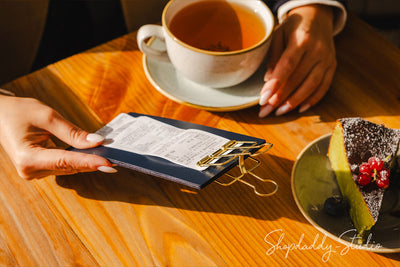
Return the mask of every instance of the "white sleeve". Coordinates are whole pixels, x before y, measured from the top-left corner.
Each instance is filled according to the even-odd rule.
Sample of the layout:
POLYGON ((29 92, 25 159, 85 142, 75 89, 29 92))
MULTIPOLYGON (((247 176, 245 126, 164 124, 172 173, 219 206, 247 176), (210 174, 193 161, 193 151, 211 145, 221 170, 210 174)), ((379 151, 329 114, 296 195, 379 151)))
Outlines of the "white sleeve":
POLYGON ((13 92, 0 88, 0 94, 4 95, 15 96, 15 94, 13 92))
POLYGON ((334 7, 334 24, 333 36, 341 32, 345 25, 347 17, 347 12, 343 4, 337 1, 331 0, 291 0, 293 1, 288 1, 280 6, 277 11, 277 16, 280 24, 285 18, 288 12, 293 9, 301 6, 313 4, 317 4, 328 5, 334 7))

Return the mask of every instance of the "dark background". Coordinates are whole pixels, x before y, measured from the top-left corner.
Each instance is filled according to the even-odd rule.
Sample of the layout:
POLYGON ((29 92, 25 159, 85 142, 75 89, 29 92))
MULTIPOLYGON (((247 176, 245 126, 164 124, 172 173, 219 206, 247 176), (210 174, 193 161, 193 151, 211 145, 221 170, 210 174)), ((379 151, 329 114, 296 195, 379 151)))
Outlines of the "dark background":
POLYGON ((400 47, 400 0, 348 0, 348 9, 356 14, 365 21, 374 27, 388 39, 399 47, 400 47))
MULTIPOLYGON (((72 1, 56 0, 50 2, 49 11, 42 41, 35 61, 33 65, 32 71, 39 69, 59 60, 88 49, 118 37, 128 32, 127 31, 123 17, 121 5, 119 0, 95 1, 72 1)), ((400 48, 400 0, 349 0, 347 5, 349 11, 354 13, 375 28, 389 40, 400 48)))

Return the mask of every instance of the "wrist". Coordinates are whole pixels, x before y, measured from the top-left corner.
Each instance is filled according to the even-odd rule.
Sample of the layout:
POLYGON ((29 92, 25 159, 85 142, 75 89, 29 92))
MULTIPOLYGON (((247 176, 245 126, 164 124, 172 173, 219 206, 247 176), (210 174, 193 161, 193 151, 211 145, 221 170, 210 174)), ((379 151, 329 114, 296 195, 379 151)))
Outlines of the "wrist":
POLYGON ((316 22, 320 27, 324 27, 325 32, 333 33, 334 29, 334 17, 333 8, 329 6, 325 5, 315 4, 309 5, 301 6, 294 8, 288 12, 287 16, 298 15, 304 19, 302 20, 307 20, 310 24, 316 22))

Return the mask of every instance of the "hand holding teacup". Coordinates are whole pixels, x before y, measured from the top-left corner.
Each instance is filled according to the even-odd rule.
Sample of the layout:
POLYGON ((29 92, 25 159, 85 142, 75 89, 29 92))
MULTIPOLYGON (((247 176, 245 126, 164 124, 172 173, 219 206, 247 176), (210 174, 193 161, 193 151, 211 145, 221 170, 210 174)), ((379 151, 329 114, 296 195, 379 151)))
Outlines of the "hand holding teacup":
MULTIPOLYGON (((340 25, 336 17, 336 25, 334 25, 334 13, 331 7, 322 5, 304 5, 291 10, 284 21, 279 25, 275 31, 268 54, 268 68, 265 77, 265 83, 261 91, 259 117, 265 117, 274 111, 277 116, 289 112, 298 107, 300 113, 304 112, 321 100, 329 89, 335 72, 337 63, 335 54, 334 33, 340 31, 340 25)), ((344 26, 345 16, 341 25, 344 26)))
MULTIPOLYGON (((268 68, 265 78, 265 83, 260 94, 260 117, 264 117, 274 111, 276 115, 282 115, 298 107, 300 112, 304 112, 319 101, 329 89, 336 67, 335 47, 333 41, 333 29, 334 15, 331 7, 322 5, 306 5, 295 8, 289 12, 281 25, 276 29, 271 44, 271 36, 274 26, 274 19, 272 13, 262 1, 250 0, 205 1, 201 0, 173 0, 165 7, 162 17, 162 26, 154 25, 145 25, 138 31, 138 44, 142 52, 149 56, 170 60, 176 69, 185 77, 200 84, 211 87, 229 87, 243 82, 255 72, 265 57, 268 49, 268 68), (156 37, 166 42, 167 51, 158 51, 146 45, 145 40, 150 37, 156 37)), ((346 18, 342 14, 341 25, 343 26, 346 18)))

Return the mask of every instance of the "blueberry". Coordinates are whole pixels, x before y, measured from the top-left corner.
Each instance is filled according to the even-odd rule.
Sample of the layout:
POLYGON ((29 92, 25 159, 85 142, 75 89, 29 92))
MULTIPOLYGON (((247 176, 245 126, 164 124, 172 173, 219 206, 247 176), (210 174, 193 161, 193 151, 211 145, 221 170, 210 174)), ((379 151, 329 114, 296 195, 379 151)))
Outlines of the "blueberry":
POLYGON ((341 216, 345 214, 347 210, 347 204, 342 197, 338 197, 334 196, 336 197, 331 197, 327 199, 326 200, 324 204, 324 211, 329 215, 337 217, 341 216))

